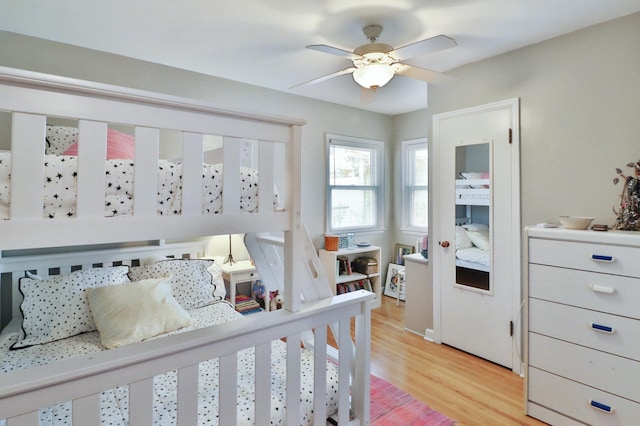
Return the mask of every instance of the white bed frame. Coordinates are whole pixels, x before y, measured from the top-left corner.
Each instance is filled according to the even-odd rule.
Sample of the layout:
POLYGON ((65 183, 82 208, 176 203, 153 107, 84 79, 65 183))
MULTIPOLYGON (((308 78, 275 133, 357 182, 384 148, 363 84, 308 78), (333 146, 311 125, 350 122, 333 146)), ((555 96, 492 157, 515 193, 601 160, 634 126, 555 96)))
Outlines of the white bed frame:
MULTIPOLYGON (((256 424, 269 423, 269 341, 285 338, 288 346, 287 369, 287 424, 299 424, 300 336, 314 330, 316 365, 322 366, 327 357, 327 325, 336 324, 339 351, 339 400, 338 423, 343 424, 369 424, 369 362, 371 293, 363 291, 314 300, 301 294, 325 294, 307 290, 327 284, 302 222, 301 195, 301 121, 221 110, 202 102, 0 67, 0 110, 12 112, 12 194, 9 220, 0 221, 0 272, 11 277, 11 294, 16 295, 17 280, 29 269, 46 276, 50 267, 60 267, 63 273, 76 265, 87 267, 95 263, 128 262, 147 255, 201 256, 207 253, 207 240, 176 246, 166 241, 186 241, 221 234, 284 231, 284 310, 247 317, 241 320, 57 363, 49 366, 10 373, 0 383, 0 417, 7 417, 7 426, 38 425, 38 409, 66 401, 73 401, 74 424, 99 425, 98 392, 120 385, 130 385, 130 425, 149 424, 152 413, 151 383, 155 374, 179 370, 178 424, 197 424, 197 363, 220 356, 220 425, 236 424, 236 351, 256 346, 256 369, 263 372, 256 381, 256 424), (51 220, 42 218, 42 185, 46 119, 51 116, 78 120, 82 147, 79 154, 79 180, 76 218, 51 220), (104 217, 104 158, 107 124, 134 126, 136 137, 134 203, 134 214, 124 217, 104 217), (160 129, 176 130, 183 133, 183 174, 182 215, 157 216, 155 202, 160 129), (221 135, 224 141, 223 213, 213 215, 201 215, 200 202, 204 134, 221 135), (239 175, 242 140, 259 141, 259 212, 241 213, 238 204, 239 175), (278 190, 285 202, 282 210, 271 206, 276 181, 275 158, 281 152, 279 146, 285 150, 287 176, 278 190), (106 244, 127 246, 141 242, 153 242, 143 247, 89 250, 106 244), (56 254, 31 255, 32 250, 64 248, 56 254), (350 322, 355 317, 355 345, 351 337, 350 322)), ((324 367, 316 369, 314 408, 316 424, 325 423, 324 367)), ((6 298, 8 291, 3 284, 1 297, 6 298)), ((17 308, 18 300, 12 303, 12 315, 17 308)))

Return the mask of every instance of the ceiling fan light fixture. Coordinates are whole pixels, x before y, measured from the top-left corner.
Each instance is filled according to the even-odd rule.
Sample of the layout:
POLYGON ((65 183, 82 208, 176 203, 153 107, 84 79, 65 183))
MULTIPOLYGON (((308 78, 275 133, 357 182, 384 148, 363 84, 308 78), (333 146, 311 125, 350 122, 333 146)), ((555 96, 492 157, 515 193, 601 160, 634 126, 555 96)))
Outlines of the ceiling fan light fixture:
POLYGON ((368 65, 363 66, 354 70, 352 75, 354 80, 361 86, 367 89, 375 90, 387 84, 392 79, 395 74, 395 70, 393 66, 386 64, 373 63, 368 65))

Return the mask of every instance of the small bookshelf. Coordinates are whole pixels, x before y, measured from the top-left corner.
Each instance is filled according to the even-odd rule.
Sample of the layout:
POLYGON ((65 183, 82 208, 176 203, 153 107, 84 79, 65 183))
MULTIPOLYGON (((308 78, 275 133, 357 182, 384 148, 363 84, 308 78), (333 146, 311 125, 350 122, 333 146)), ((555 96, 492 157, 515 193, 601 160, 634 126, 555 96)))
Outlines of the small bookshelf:
POLYGON ((376 294, 376 298, 372 303, 372 307, 376 308, 380 306, 381 288, 381 248, 373 245, 368 247, 359 247, 352 249, 341 248, 336 251, 330 251, 323 249, 319 249, 319 257, 324 270, 335 294, 341 294, 352 291, 363 289, 371 291, 376 294))

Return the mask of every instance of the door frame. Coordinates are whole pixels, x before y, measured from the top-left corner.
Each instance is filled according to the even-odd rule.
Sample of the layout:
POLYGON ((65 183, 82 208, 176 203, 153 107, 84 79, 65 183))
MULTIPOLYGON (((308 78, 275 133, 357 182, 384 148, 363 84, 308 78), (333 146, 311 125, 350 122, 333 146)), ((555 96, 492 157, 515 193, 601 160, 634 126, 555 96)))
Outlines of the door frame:
POLYGON ((519 207, 511 212, 512 217, 511 242, 516 249, 512 251, 512 282, 520 284, 513 289, 512 302, 513 341, 512 354, 512 371, 517 374, 522 374, 523 370, 522 349, 522 277, 521 273, 522 255, 520 180, 520 134, 519 111, 519 97, 433 115, 433 134, 429 157, 430 183, 430 214, 431 222, 429 226, 430 244, 429 250, 433 273, 433 323, 432 338, 435 343, 442 343, 441 328, 441 296, 442 274, 439 266, 441 253, 436 248, 437 242, 442 240, 440 233, 441 219, 439 209, 431 207, 440 205, 441 195, 441 171, 438 159, 440 155, 440 121, 479 113, 505 109, 510 109, 512 155, 511 160, 511 194, 513 205, 519 207))

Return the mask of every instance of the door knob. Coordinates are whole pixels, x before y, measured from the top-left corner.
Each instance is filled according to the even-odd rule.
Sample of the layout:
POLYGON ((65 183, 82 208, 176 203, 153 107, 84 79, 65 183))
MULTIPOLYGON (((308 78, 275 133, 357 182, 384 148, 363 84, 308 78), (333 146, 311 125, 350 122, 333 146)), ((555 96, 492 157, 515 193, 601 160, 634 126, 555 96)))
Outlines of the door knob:
POLYGON ((449 242, 445 240, 446 241, 440 241, 438 244, 444 248, 446 248, 450 246, 450 243, 449 242))

